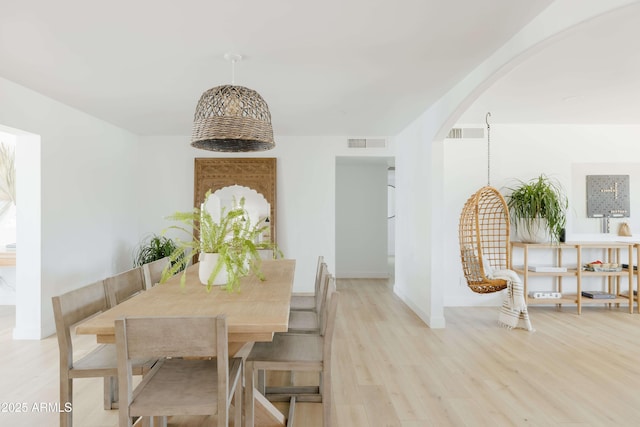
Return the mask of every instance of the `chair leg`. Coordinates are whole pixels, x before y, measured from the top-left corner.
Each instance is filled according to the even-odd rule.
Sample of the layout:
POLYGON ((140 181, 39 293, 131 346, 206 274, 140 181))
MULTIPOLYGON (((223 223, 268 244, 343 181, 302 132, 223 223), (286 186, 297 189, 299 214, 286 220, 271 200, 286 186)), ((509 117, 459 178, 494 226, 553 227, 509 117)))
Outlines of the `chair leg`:
MULTIPOLYGON (((64 377, 61 372, 60 379, 60 408, 65 408, 68 402, 72 404, 73 388, 73 380, 67 377, 64 377)), ((60 427, 72 427, 72 415, 73 407, 71 412, 60 411, 60 427)))
POLYGON ((294 426, 295 408, 296 398, 297 397, 293 396, 290 399, 290 403, 286 427, 292 427, 294 426))
POLYGON ((151 427, 167 427, 167 417, 161 416, 157 416, 155 417, 151 417, 150 419, 150 423, 151 427))
POLYGON ((245 427, 254 427, 254 389, 255 385, 253 363, 251 362, 246 362, 244 367, 245 371, 244 398, 244 422, 245 427))
POLYGON ((331 411, 332 402, 331 397, 332 393, 330 373, 326 368, 324 368, 321 375, 320 392, 322 397, 323 415, 323 427, 331 427, 331 411))
POLYGON ((234 427, 242 427, 242 415, 243 411, 242 404, 242 397, 243 391, 242 384, 243 378, 241 372, 241 375, 235 388, 234 395, 234 427))
POLYGON ((265 394, 266 388, 266 371, 264 370, 258 370, 257 373, 257 385, 256 387, 260 393, 265 394))
POLYGON ((104 410, 118 409, 118 386, 117 377, 104 377, 104 410))

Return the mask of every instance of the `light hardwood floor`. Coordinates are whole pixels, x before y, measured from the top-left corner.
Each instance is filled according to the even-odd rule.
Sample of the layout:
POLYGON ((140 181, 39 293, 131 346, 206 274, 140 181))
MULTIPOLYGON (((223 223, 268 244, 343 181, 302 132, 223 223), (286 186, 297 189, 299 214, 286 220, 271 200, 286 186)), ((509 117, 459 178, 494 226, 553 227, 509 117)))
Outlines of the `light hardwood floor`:
MULTIPOLYGON (((447 329, 429 330, 393 293, 389 284, 381 280, 340 280, 337 285, 341 294, 333 367, 334 427, 421 426, 640 426, 640 314, 629 315, 626 308, 585 307, 579 317, 573 307, 565 307, 561 312, 552 307, 529 307, 535 333, 504 329, 497 326, 497 308, 449 308, 445 310, 447 329)), ((14 309, 0 306, 0 402, 36 404, 57 402, 58 355, 55 336, 39 341, 11 341, 14 309)), ((76 380, 74 402, 76 427, 117 426, 117 413, 102 410, 102 384, 100 380, 76 380)), ((15 414, 0 412, 0 426, 57 426, 57 414, 48 412, 15 414)), ((320 404, 298 404, 295 426, 313 427, 321 426, 320 404)), ((169 425, 201 426, 210 425, 210 419, 174 420, 169 425)), ((92 345, 89 337, 79 337, 81 346, 92 345)))

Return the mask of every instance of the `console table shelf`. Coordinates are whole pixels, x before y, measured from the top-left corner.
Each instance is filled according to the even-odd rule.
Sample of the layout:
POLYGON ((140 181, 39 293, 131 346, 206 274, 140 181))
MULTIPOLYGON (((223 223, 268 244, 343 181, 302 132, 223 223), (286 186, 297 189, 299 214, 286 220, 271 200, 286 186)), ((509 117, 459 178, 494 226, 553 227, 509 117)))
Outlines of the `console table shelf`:
MULTIPOLYGON (((632 242, 572 242, 553 244, 543 244, 516 242, 511 242, 511 255, 512 269, 523 277, 524 290, 527 304, 532 305, 540 304, 545 305, 576 305, 578 314, 581 314, 582 305, 605 304, 628 304, 629 313, 633 313, 634 305, 634 298, 633 293, 636 274, 633 270, 625 269, 618 271, 585 271, 582 266, 592 260, 585 261, 583 257, 586 250, 602 250, 602 257, 605 262, 612 263, 634 265, 634 251, 639 244, 632 242), (529 296, 530 288, 529 278, 546 277, 553 279, 552 292, 557 292, 561 294, 561 298, 533 298, 529 296), (554 258, 553 267, 565 267, 567 271, 529 271, 530 261, 530 254, 532 250, 550 252, 554 258), (604 286, 606 292, 614 295, 614 298, 591 298, 582 296, 582 291, 594 291, 591 278, 599 278, 604 280, 604 286), (521 252, 522 265, 517 265, 514 248, 521 252), (576 278, 571 285, 564 283, 563 278, 576 278), (575 262, 570 263, 565 262, 569 251, 575 262), (563 286, 569 288, 567 293, 564 292, 563 286), (624 287, 624 278, 628 278, 624 287)), ((637 256, 640 263, 640 251, 637 256)))

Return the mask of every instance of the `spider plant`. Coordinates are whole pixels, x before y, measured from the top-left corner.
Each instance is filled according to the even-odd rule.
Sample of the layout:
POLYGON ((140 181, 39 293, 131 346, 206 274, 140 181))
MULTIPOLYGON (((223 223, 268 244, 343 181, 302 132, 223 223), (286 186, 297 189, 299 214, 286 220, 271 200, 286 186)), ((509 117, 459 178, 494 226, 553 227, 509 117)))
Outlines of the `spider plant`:
POLYGON ((544 228, 553 242, 558 242, 566 223, 566 210, 568 206, 568 201, 563 189, 559 182, 543 174, 527 182, 519 180, 519 185, 513 188, 507 188, 512 192, 506 197, 512 222, 517 232, 519 227, 524 228, 527 233, 533 234, 540 223, 540 219, 546 220, 544 228))
POLYGON ((171 255, 176 250, 176 245, 173 240, 164 236, 154 234, 143 239, 136 250, 134 257, 134 266, 137 267, 163 258, 171 255))

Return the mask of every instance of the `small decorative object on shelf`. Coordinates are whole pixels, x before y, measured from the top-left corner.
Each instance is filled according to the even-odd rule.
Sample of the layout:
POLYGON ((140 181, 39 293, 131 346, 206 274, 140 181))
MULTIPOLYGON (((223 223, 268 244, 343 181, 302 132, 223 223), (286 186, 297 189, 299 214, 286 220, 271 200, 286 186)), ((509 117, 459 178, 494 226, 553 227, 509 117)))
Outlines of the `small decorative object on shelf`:
POLYGON ((595 299, 615 299, 615 295, 613 294, 602 291, 582 291, 581 294, 584 297, 595 299))
POLYGON ((529 265, 528 267, 528 271, 535 272, 567 272, 567 267, 557 266, 543 266, 529 265))
POLYGON ((616 263, 604 263, 598 260, 591 263, 586 264, 584 267, 584 271, 605 272, 615 272, 622 271, 622 266, 616 263))
POLYGON ((632 236, 632 233, 629 224, 626 222, 622 222, 619 227, 618 234, 620 236, 628 237, 632 236))
POLYGON ((528 293, 530 298, 539 299, 558 299, 562 298, 562 294, 559 292, 537 291, 533 291, 528 293))

